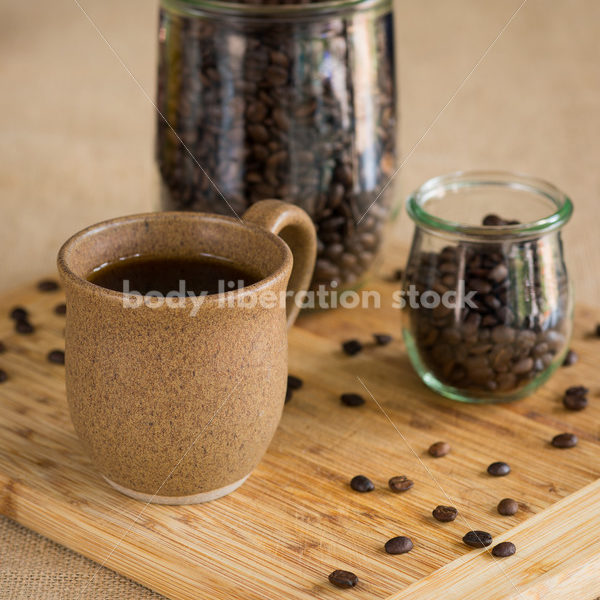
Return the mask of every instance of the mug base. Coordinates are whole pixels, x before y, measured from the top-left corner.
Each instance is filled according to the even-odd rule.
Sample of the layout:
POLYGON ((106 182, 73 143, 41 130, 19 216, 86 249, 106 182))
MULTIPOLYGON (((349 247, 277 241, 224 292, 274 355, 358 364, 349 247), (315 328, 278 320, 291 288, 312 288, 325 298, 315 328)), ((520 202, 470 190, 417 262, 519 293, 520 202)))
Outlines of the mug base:
POLYGON ((125 495, 148 504, 179 505, 184 505, 197 504, 211 501, 222 497, 234 491, 244 483, 250 474, 235 482, 220 488, 206 492, 183 496, 163 496, 138 492, 120 485, 103 476, 104 480, 112 487, 116 490, 125 495))

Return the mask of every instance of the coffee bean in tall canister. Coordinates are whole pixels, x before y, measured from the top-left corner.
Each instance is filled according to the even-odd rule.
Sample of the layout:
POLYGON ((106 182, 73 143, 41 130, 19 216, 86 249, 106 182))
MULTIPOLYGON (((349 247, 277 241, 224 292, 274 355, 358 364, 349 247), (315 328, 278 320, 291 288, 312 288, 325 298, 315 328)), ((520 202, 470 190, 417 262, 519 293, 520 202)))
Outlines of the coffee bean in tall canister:
MULTIPOLYGON (((161 8, 157 105, 165 119, 157 118, 157 160, 161 176, 163 208, 242 214, 248 206, 264 198, 278 198, 295 203, 308 211, 316 226, 319 240, 313 287, 338 285, 338 289, 356 285, 371 266, 381 243, 382 227, 388 216, 391 198, 387 184, 395 169, 396 111, 391 10, 376 6, 355 17, 353 12, 325 13, 307 4, 303 19, 294 15, 273 20, 262 18, 247 22, 229 14, 207 15, 161 8), (362 46, 360 68, 354 58, 359 38, 362 46)), ((286 4, 303 4, 301 0, 286 0, 286 4)))

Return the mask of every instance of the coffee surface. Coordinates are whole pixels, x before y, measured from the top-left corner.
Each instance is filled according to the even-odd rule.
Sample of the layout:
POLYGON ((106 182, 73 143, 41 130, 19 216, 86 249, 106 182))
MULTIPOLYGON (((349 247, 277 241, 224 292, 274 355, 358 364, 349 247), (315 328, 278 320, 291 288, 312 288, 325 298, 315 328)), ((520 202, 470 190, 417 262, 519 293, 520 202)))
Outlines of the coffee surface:
POLYGON ((86 279, 99 286, 120 292, 131 293, 138 292, 145 295, 151 292, 159 292, 165 296, 170 292, 182 292, 186 295, 216 294, 251 285, 263 278, 259 273, 225 258, 211 255, 200 255, 192 257, 173 257, 142 255, 123 258, 100 266, 90 273, 86 279))

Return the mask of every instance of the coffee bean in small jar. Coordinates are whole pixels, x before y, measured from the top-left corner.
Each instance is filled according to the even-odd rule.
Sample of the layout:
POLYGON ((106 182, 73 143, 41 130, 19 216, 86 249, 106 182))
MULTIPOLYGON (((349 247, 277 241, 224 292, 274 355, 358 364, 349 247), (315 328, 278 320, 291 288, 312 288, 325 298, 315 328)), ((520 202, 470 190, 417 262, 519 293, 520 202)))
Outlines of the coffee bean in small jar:
POLYGON ((396 167, 396 100, 392 0, 344 0, 324 1, 290 0, 247 0, 237 3, 220 0, 160 0, 157 106, 161 114, 157 116, 156 156, 161 180, 161 201, 163 209, 208 211, 232 216, 241 215, 250 204, 266 198, 278 198, 302 206, 314 220, 318 234, 318 255, 312 287, 324 286, 338 290, 359 285, 378 252, 391 201, 387 184, 396 167))
POLYGON ((426 384, 446 397, 469 402, 488 402, 513 400, 530 394, 549 377, 564 360, 572 328, 572 305, 571 290, 563 255, 561 231, 574 210, 570 199, 550 183, 524 176, 494 172, 453 173, 430 180, 407 199, 407 209, 416 226, 400 302, 403 306, 404 335, 411 362, 426 384))

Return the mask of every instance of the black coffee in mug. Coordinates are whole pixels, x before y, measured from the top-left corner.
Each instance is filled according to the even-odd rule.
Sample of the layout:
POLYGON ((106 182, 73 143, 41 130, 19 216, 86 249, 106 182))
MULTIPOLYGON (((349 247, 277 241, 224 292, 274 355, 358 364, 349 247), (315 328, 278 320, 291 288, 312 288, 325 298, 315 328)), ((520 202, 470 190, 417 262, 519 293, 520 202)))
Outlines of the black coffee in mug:
POLYGON ((214 294, 251 285, 263 278, 259 273, 223 257, 203 254, 191 257, 176 257, 141 255, 122 258, 116 261, 99 266, 87 276, 88 281, 102 287, 121 292, 138 292, 145 295, 151 292, 159 292, 165 296, 170 292, 181 291, 182 281, 184 286, 184 293, 199 296, 203 294, 214 294))

